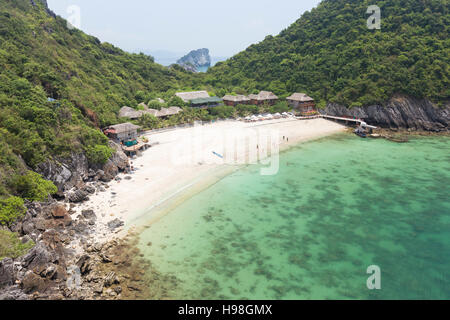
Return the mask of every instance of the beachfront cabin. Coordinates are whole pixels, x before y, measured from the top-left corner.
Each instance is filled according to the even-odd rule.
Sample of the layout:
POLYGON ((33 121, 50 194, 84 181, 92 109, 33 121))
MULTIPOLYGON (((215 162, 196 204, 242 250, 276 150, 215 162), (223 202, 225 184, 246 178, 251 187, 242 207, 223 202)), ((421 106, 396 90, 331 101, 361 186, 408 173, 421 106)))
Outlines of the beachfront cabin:
POLYGON ((119 118, 128 118, 132 120, 135 120, 141 117, 143 113, 143 112, 132 108, 127 106, 125 106, 121 108, 119 112, 119 118))
POLYGON ((122 118, 128 118, 132 120, 136 120, 142 117, 143 115, 148 114, 158 118, 165 119, 173 115, 175 115, 183 111, 181 108, 177 107, 161 108, 161 110, 151 109, 150 109, 146 106, 145 110, 136 110, 132 108, 125 106, 120 109, 119 113, 119 117, 122 118))
POLYGON ((131 145, 136 142, 137 145, 137 142, 139 126, 129 123, 123 123, 121 124, 114 125, 105 129, 104 132, 109 138, 118 143, 125 145, 131 145))
POLYGON ((237 95, 235 96, 231 95, 227 95, 222 98, 222 99, 225 105, 234 107, 240 104, 246 105, 250 104, 250 100, 247 96, 241 95, 237 95))
POLYGON ((247 97, 250 99, 250 103, 253 105, 263 105, 261 104, 274 105, 278 100, 278 98, 274 93, 266 91, 261 91, 258 95, 252 94, 247 97))
POLYGON ((217 106, 223 103, 223 100, 218 97, 208 97, 206 98, 200 98, 191 100, 190 103, 191 107, 200 108, 216 107, 217 106))
POLYGON ((294 109, 299 112, 302 113, 308 113, 316 111, 314 99, 310 97, 303 93, 295 93, 288 97, 287 100, 288 104, 294 109))
POLYGON ((159 110, 150 109, 147 111, 155 113, 153 115, 157 117, 157 118, 166 119, 171 116, 175 115, 183 111, 181 108, 177 107, 170 107, 168 108, 161 108, 161 110, 157 111, 159 110), (156 112, 156 113, 154 112, 155 110, 156 112))
POLYGON ((197 99, 208 98, 210 97, 207 91, 196 91, 192 92, 180 92, 175 94, 176 96, 180 98, 186 103, 190 103, 192 100, 197 99))

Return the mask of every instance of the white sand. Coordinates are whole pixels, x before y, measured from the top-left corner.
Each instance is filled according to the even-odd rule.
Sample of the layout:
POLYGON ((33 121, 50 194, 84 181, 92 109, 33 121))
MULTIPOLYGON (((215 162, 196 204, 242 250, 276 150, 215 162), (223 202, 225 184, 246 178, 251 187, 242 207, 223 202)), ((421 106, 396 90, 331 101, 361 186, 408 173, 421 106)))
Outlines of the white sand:
POLYGON ((225 121, 203 126, 180 129, 147 135, 151 143, 160 142, 143 153, 131 162, 136 170, 131 176, 131 180, 123 179, 127 174, 120 174, 122 181, 112 181, 106 191, 91 196, 90 200, 76 207, 77 212, 87 209, 93 209, 97 216, 95 241, 103 241, 110 240, 113 236, 106 226, 109 221, 118 218, 128 224, 148 209, 176 195, 181 190, 192 188, 196 182, 206 176, 213 175, 218 168, 231 167, 236 168, 236 165, 249 163, 250 159, 256 157, 258 151, 263 154, 259 157, 264 159, 264 153, 271 149, 274 153, 265 157, 269 174, 276 173, 276 151, 298 143, 304 141, 318 138, 335 133, 345 131, 345 126, 323 119, 306 120, 283 119, 251 123, 246 123, 238 121, 225 121), (278 135, 276 145, 271 147, 269 143, 264 142, 265 138, 278 135), (226 160, 214 155, 213 151, 223 156, 226 160), (283 136, 287 137, 290 141, 283 140, 283 136), (261 140, 257 141, 257 135, 261 140))

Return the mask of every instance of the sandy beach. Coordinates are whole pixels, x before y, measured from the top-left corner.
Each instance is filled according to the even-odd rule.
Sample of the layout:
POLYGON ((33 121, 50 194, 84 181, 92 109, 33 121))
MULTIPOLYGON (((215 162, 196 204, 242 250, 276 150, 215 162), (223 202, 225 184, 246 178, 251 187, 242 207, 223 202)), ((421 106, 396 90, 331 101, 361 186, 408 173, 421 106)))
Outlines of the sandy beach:
POLYGON ((125 222, 126 226, 132 225, 142 214, 185 191, 192 188, 206 178, 216 179, 242 165, 263 161, 267 166, 266 174, 276 174, 276 163, 278 152, 298 143, 345 131, 345 127, 337 123, 322 119, 305 120, 287 119, 274 120, 250 123, 232 120, 156 133, 148 133, 144 135, 155 145, 130 161, 135 170, 132 174, 119 174, 120 180, 111 181, 105 192, 98 192, 90 197, 90 200, 76 207, 77 214, 86 209, 93 209, 97 216, 95 241, 107 241, 116 236, 107 228, 107 223, 117 218, 125 222))

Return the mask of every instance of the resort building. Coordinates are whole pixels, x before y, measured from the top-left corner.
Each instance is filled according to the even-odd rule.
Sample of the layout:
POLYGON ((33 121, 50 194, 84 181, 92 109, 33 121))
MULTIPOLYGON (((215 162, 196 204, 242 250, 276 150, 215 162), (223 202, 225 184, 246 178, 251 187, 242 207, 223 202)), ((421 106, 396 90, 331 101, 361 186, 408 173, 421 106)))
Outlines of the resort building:
POLYGON ((119 118, 128 118, 132 120, 135 120, 139 118, 143 115, 143 111, 140 111, 127 106, 125 106, 121 108, 119 112, 119 118))
POLYGON ((158 118, 167 118, 170 116, 175 115, 183 111, 181 108, 177 107, 170 107, 168 108, 163 108, 160 110, 150 109, 147 111, 154 113, 155 111, 157 112, 153 115, 156 116, 158 118))
POLYGON ((202 108, 215 107, 219 105, 224 101, 218 97, 208 97, 206 98, 202 98, 194 99, 190 101, 191 107, 200 108, 202 108))
POLYGON ((162 108, 161 110, 151 109, 150 109, 144 104, 140 104, 140 106, 143 106, 145 110, 136 110, 132 108, 125 106, 120 109, 119 113, 119 117, 122 118, 128 118, 132 120, 136 120, 143 116, 145 114, 149 114, 154 116, 158 118, 162 118, 164 119, 170 116, 175 115, 183 111, 181 108, 177 107, 162 108))
POLYGON ((251 104, 256 105, 266 104, 271 105, 275 104, 278 100, 278 98, 274 93, 266 91, 261 91, 258 95, 252 94, 247 97, 251 100, 250 102, 251 104))
POLYGON ((290 106, 291 106, 298 111, 303 113, 315 111, 315 104, 314 99, 310 97, 303 93, 295 93, 288 97, 287 100, 288 102, 290 106))
POLYGON ((195 99, 208 98, 210 97, 207 91, 196 91, 192 92, 181 92, 174 94, 183 100, 184 102, 188 103, 193 100, 195 99))
POLYGON ((135 141, 138 137, 138 131, 140 128, 139 126, 129 123, 121 123, 123 124, 119 124, 111 126, 105 129, 104 132, 109 138, 119 143, 125 144, 131 141, 135 141))
POLYGON ((227 95, 222 98, 222 101, 223 99, 225 105, 230 106, 235 106, 241 104, 249 104, 251 100, 246 96, 242 95, 237 95, 235 96, 231 95, 227 95))
POLYGON ((184 102, 189 103, 191 107, 204 108, 217 106, 223 102, 221 98, 215 97, 210 97, 207 91, 197 91, 193 92, 184 92, 176 93, 176 97, 177 96, 183 100, 184 102))

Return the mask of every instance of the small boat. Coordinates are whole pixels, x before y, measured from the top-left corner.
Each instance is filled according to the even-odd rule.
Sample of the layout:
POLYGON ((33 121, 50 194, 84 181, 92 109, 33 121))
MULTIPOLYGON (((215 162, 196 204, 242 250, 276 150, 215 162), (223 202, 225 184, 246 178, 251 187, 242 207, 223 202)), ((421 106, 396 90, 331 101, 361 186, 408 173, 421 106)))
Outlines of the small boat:
POLYGON ((364 129, 360 128, 358 128, 353 132, 357 135, 363 138, 366 138, 367 136, 367 135, 364 129))

